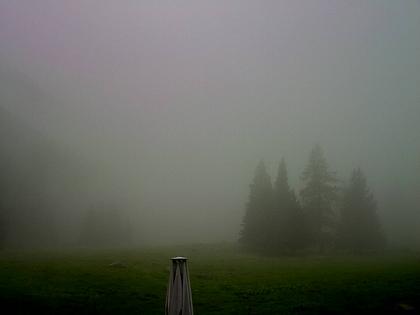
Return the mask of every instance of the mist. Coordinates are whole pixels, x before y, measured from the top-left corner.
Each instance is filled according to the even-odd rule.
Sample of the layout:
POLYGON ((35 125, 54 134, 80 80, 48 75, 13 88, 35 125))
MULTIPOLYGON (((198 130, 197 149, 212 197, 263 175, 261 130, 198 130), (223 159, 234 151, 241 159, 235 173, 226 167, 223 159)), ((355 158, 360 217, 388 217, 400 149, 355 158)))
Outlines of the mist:
POLYGON ((302 186, 301 175, 313 147, 318 144, 323 148, 329 167, 342 183, 348 181, 352 169, 361 167, 378 204, 378 214, 390 243, 396 246, 419 249, 420 243, 420 141, 420 1, 358 0, 349 2, 311 1, 102 1, 0 1, 0 107, 1 183, 7 243, 12 246, 85 246, 86 232, 94 229, 85 222, 101 222, 97 229, 107 231, 108 238, 92 244, 125 245, 232 242, 238 240, 253 172, 261 159, 273 177, 282 156, 287 162, 290 184, 298 193, 302 186), (120 225, 112 236, 115 221, 120 225))

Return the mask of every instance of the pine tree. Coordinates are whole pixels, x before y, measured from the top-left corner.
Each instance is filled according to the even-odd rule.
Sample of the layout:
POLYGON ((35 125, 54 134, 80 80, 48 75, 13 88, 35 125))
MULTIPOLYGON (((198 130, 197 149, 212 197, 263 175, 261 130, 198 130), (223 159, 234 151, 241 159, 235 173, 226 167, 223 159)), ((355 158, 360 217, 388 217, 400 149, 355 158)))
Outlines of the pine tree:
POLYGON ((246 207, 246 212, 243 221, 243 228, 241 232, 240 242, 246 245, 254 248, 261 249, 268 247, 270 240, 270 231, 269 224, 271 223, 272 203, 272 186, 270 177, 262 160, 256 168, 254 178, 250 188, 249 198, 246 207))
POLYGON ((290 187, 288 181, 287 166, 283 157, 279 165, 277 176, 274 187, 274 203, 273 238, 275 239, 278 249, 292 251, 302 248, 305 244, 306 232, 302 211, 294 192, 290 187))
POLYGON ((274 189, 277 203, 280 205, 285 205, 289 202, 291 191, 290 187, 289 187, 287 170, 286 165, 284 158, 282 158, 280 163, 279 166, 276 180, 274 185, 274 189))
POLYGON ((308 164, 304 170, 301 178, 304 183, 304 187, 300 193, 302 204, 304 210, 311 241, 322 253, 327 246, 331 245, 333 240, 334 226, 334 215, 333 206, 337 196, 337 192, 335 184, 336 180, 335 174, 329 171, 328 166, 322 148, 317 144, 311 151, 308 164))
POLYGON ((369 190, 366 183, 366 179, 361 169, 359 168, 352 171, 349 185, 345 191, 341 211, 341 217, 338 236, 338 243, 341 248, 349 250, 353 252, 362 252, 381 249, 384 245, 385 241, 376 211, 376 203, 372 194, 369 190))

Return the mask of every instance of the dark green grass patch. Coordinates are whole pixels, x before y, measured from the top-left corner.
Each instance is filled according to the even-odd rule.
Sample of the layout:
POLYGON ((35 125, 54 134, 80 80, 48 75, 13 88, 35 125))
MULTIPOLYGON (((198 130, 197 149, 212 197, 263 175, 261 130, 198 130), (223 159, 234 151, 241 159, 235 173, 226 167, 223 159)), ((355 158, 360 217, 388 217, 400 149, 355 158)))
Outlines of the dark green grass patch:
POLYGON ((244 253, 232 246, 222 245, 218 246, 200 245, 185 247, 167 247, 131 250, 45 252, 0 252, 0 304, 5 313, 35 314, 163 314, 169 267, 169 258, 176 255, 185 255, 190 258, 189 263, 195 313, 199 315, 206 314, 377 314, 391 313, 398 314, 417 314, 420 308, 420 260, 416 256, 346 257, 260 257, 244 253), (108 266, 115 261, 123 262, 122 266, 112 267, 108 266))

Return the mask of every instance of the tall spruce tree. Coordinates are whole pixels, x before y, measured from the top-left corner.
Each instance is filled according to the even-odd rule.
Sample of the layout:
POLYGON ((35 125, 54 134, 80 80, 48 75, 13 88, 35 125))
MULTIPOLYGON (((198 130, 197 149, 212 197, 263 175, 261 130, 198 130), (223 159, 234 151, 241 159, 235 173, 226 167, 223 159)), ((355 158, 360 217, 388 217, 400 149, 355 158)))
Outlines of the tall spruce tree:
POLYGON ((376 203, 372 194, 367 186, 366 179, 361 169, 359 168, 352 171, 349 185, 345 190, 341 210, 340 223, 338 233, 338 245, 342 248, 356 253, 381 249, 385 244, 385 240, 383 235, 378 217, 376 213, 376 203))
POLYGON ((261 249, 268 248, 270 241, 270 228, 272 208, 272 194, 273 196, 271 180, 263 161, 261 161, 256 168, 253 180, 250 186, 250 190, 248 202, 247 202, 245 215, 243 221, 243 228, 241 232, 240 240, 243 244, 254 248, 261 249))
POLYGON ((279 165, 277 176, 274 186, 274 197, 273 228, 273 238, 275 241, 278 249, 284 251, 284 250, 291 251, 304 247, 306 238, 306 228, 301 208, 293 190, 289 187, 286 164, 283 157, 279 165))
POLYGON ((333 206, 337 196, 336 181, 335 173, 330 172, 322 148, 317 144, 311 151, 308 163, 302 174, 301 178, 304 183, 304 187, 301 191, 300 194, 308 228, 311 242, 322 252, 328 247, 332 245, 334 234, 334 215, 333 206))

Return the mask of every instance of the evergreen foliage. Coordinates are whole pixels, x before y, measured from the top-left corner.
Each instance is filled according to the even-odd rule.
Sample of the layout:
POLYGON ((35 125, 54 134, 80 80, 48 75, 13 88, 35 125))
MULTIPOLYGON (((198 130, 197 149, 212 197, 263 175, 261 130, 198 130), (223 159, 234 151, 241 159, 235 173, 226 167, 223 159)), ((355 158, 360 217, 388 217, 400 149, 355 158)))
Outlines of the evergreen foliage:
POLYGON ((283 157, 279 165, 277 176, 274 186, 274 219, 272 222, 272 228, 274 232, 274 238, 276 241, 276 248, 280 250, 292 251, 303 248, 306 242, 306 227, 303 215, 302 210, 294 192, 290 187, 288 181, 287 166, 283 157))
POLYGON ((338 234, 338 244, 341 248, 355 252, 362 252, 376 250, 383 248, 385 241, 376 212, 376 203, 372 194, 367 186, 366 179, 361 169, 359 168, 352 171, 349 185, 345 190, 341 210, 341 217, 338 234))
POLYGON ((267 172, 266 167, 263 161, 260 161, 255 171, 254 177, 250 189, 249 198, 246 207, 246 211, 243 222, 243 229, 242 229, 240 241, 245 245, 256 248, 265 248, 271 243, 270 236, 271 232, 267 228, 271 221, 273 189, 272 190, 271 178, 267 172))
POLYGON ((328 247, 332 246, 334 234, 334 202, 337 200, 336 175, 329 170, 322 148, 317 144, 311 151, 308 163, 302 174, 301 178, 304 183, 304 187, 300 193, 303 208, 307 219, 310 237, 312 244, 322 252, 328 247))
POLYGON ((342 190, 343 194, 338 195, 337 180, 335 174, 329 170, 322 148, 318 145, 311 150, 309 161, 302 174, 303 187, 300 192, 300 200, 289 185, 286 163, 283 158, 279 165, 276 178, 273 185, 264 163, 261 161, 256 168, 250 190, 240 238, 241 243, 254 250, 273 253, 291 253, 308 248, 323 252, 327 249, 331 250, 335 247, 357 253, 378 250, 384 247, 385 240, 376 211, 376 203, 372 194, 368 189, 363 172, 359 169, 353 170, 349 186, 342 190), (336 212, 340 203, 339 220, 336 212))

